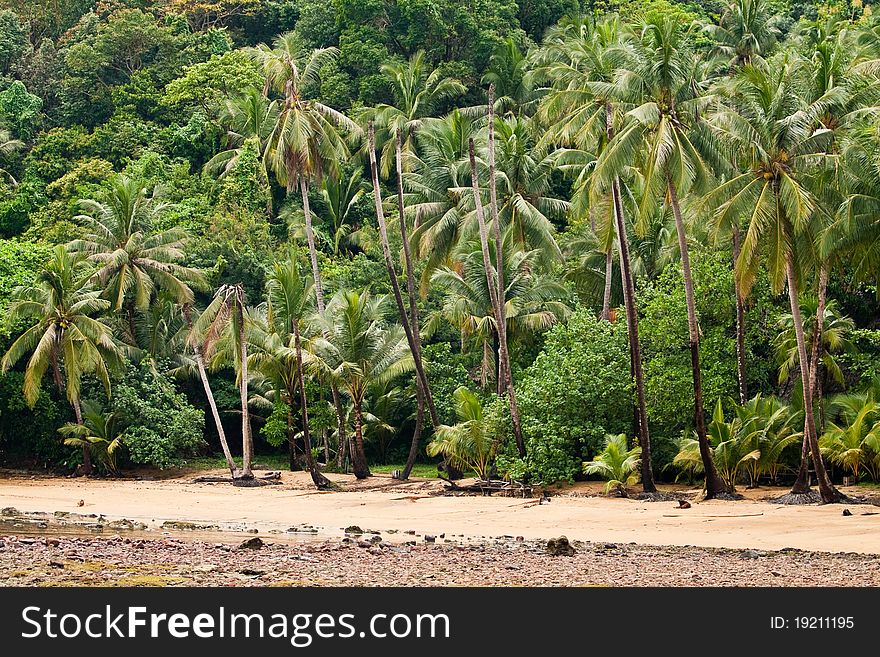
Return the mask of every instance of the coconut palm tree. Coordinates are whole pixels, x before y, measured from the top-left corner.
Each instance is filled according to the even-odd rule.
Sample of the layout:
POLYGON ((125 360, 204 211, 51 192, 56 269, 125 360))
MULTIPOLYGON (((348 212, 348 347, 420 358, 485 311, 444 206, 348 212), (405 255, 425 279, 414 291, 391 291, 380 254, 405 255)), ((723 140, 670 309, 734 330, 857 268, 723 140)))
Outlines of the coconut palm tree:
MULTIPOLYGON (((627 120, 602 151, 593 174, 593 186, 600 190, 611 189, 628 167, 638 164, 643 181, 636 225, 637 231, 645 231, 660 199, 671 209, 675 220, 686 298, 694 396, 694 422, 706 473, 706 494, 709 499, 725 492, 725 486, 715 469, 707 440, 700 365, 700 339, 686 229, 679 197, 705 187, 712 177, 707 157, 714 154, 700 113, 705 105, 703 69, 691 37, 691 29, 671 15, 651 14, 638 26, 628 42, 628 55, 611 83, 600 82, 594 85, 627 110, 627 120)), ((614 202, 619 204, 621 195, 617 194, 614 202)))
MULTIPOLYGON (((311 315, 313 300, 313 285, 303 274, 295 251, 291 250, 286 261, 273 263, 273 269, 267 281, 266 328, 262 333, 259 342, 262 349, 252 355, 252 364, 275 383, 289 412, 297 400, 300 406, 305 461, 314 484, 320 491, 331 488, 331 482, 319 471, 313 456, 308 411, 308 402, 305 389, 304 354, 301 335, 307 317, 311 315), (299 388, 299 399, 294 398, 297 387, 299 388)), ((295 440, 290 411, 288 415, 288 440, 292 445, 295 440)), ((309 361, 314 359, 308 353, 309 361)))
POLYGON ((392 380, 415 368, 402 327, 398 325, 388 325, 385 320, 387 296, 373 297, 367 289, 362 292, 339 290, 330 301, 324 314, 316 317, 324 337, 318 340, 319 367, 329 374, 348 395, 352 402, 354 414, 354 438, 352 448, 352 460, 355 477, 361 479, 371 476, 363 446, 363 409, 365 396, 371 385, 392 380))
POLYGON ((369 187, 363 180, 363 171, 359 168, 354 168, 348 176, 334 177, 327 176, 322 180, 321 195, 325 208, 324 216, 328 221, 328 227, 333 245, 333 252, 335 256, 340 255, 343 243, 349 243, 355 240, 352 235, 353 227, 351 216, 357 205, 369 187))
MULTIPOLYGON (((496 381, 499 389, 503 386, 498 373, 498 341, 494 315, 479 247, 473 241, 461 246, 462 253, 467 249, 466 255, 458 256, 462 265, 455 269, 444 267, 433 273, 432 282, 443 294, 442 306, 427 317, 426 332, 431 335, 445 321, 460 331, 463 348, 466 342, 475 340, 482 352, 481 387, 486 388, 490 364, 494 361, 496 381)), ((508 334, 512 340, 521 341, 566 319, 571 311, 564 301, 568 296, 566 288, 539 268, 537 253, 514 250, 508 243, 508 257, 503 260, 506 268, 504 296, 505 318, 508 334)))
MULTIPOLYGON (((840 500, 841 496, 831 483, 820 454, 813 405, 813 395, 800 298, 802 276, 799 272, 811 252, 812 237, 808 232, 817 202, 806 186, 806 180, 818 161, 822 161, 832 134, 818 122, 826 106, 823 101, 807 104, 803 78, 798 75, 798 62, 790 55, 784 53, 768 61, 753 62, 738 74, 728 95, 730 107, 719 109, 712 118, 715 134, 728 152, 737 154, 738 172, 708 195, 718 220, 725 221, 725 215, 747 215, 749 220, 735 272, 746 295, 755 281, 760 261, 766 261, 772 290, 778 293, 787 285, 803 387, 805 416, 804 439, 814 463, 822 500, 827 503, 840 500)), ((808 493, 808 482, 799 478, 791 493, 801 495, 808 493)))
POLYGON ((716 43, 716 47, 721 54, 730 60, 732 67, 736 68, 750 63, 755 55, 766 56, 780 38, 781 32, 779 24, 780 18, 768 4, 766 0, 734 0, 726 5, 717 25, 710 24, 705 27, 716 43))
POLYGON ((135 311, 143 311, 149 306, 158 290, 163 290, 179 303, 192 303, 194 296, 192 287, 204 287, 205 279, 200 271, 183 265, 188 234, 178 227, 159 231, 155 230, 155 221, 165 207, 155 199, 145 196, 145 184, 141 181, 121 175, 112 180, 106 200, 83 199, 78 203, 83 213, 74 217, 85 229, 83 237, 70 242, 67 248, 73 252, 83 254, 97 266, 92 278, 103 287, 102 296, 111 301, 111 309, 117 311, 124 310, 128 323, 127 329, 131 343, 136 340, 135 311))
POLYGON ((530 113, 536 99, 534 79, 529 70, 529 60, 526 53, 522 50, 514 37, 509 36, 497 45, 489 60, 488 68, 482 78, 482 83, 487 86, 494 86, 495 92, 494 109, 502 115, 513 114, 519 115, 530 113))
POLYGON ((610 435, 606 436, 604 449, 595 459, 583 464, 583 473, 589 475, 597 475, 606 479, 605 493, 608 494, 613 489, 622 497, 627 497, 626 488, 638 482, 639 463, 642 451, 640 447, 628 448, 626 434, 610 435))
POLYGON ((453 394, 455 412, 458 422, 454 425, 442 425, 437 428, 434 439, 427 445, 427 453, 431 456, 441 455, 451 464, 462 471, 473 470, 480 479, 487 479, 499 444, 499 432, 485 413, 478 397, 464 386, 456 389, 453 394))
MULTIPOLYGON (((92 282, 92 270, 79 255, 70 253, 61 246, 57 246, 33 285, 16 288, 7 312, 8 326, 16 326, 18 322, 27 322, 28 327, 11 345, 0 361, 0 367, 4 373, 26 355, 30 354, 24 373, 23 395, 30 407, 36 403, 44 376, 51 369, 54 384, 67 398, 74 410, 77 424, 83 423, 80 401, 81 380, 84 374, 94 374, 103 384, 108 397, 111 389, 110 373, 112 368, 120 367, 124 358, 123 351, 113 338, 111 327, 96 317, 110 308, 110 302, 103 298, 92 282)), ((83 445, 83 472, 88 475, 92 470, 90 446, 83 445)))
POLYGON ((829 427, 820 440, 822 452, 832 462, 850 472, 857 482, 862 471, 867 470, 875 482, 880 474, 880 404, 875 400, 880 389, 880 384, 875 380, 864 392, 838 395, 832 401, 832 410, 838 421, 829 423, 829 427))
POLYGON ((83 423, 67 423, 58 429, 59 433, 65 437, 64 444, 70 446, 79 447, 84 450, 89 450, 111 475, 119 475, 116 459, 116 452, 124 445, 124 436, 119 426, 119 416, 116 412, 105 413, 99 404, 90 400, 84 400, 81 405, 83 419, 83 423))
POLYGON ((253 455, 253 442, 250 420, 248 390, 249 377, 248 370, 248 342, 246 338, 250 319, 246 305, 246 298, 243 286, 239 284, 224 284, 216 291, 212 300, 194 323, 190 345, 197 345, 204 350, 204 357, 215 367, 219 367, 231 359, 237 372, 242 414, 242 467, 240 471, 234 471, 233 476, 236 481, 253 479, 252 463, 253 455))
POLYGON ((441 69, 431 69, 423 51, 419 50, 407 60, 387 62, 381 66, 381 72, 391 88, 394 104, 382 104, 364 109, 357 117, 360 124, 365 127, 371 120, 374 124, 376 133, 375 144, 381 151, 379 163, 381 178, 387 178, 395 164, 395 139, 400 132, 404 171, 409 171, 410 158, 416 151, 416 134, 421 128, 425 119, 433 116, 443 103, 465 93, 467 88, 458 80, 444 75, 441 69))
POLYGON ((274 91, 282 97, 272 103, 275 122, 266 139, 265 158, 268 168, 273 171, 279 184, 290 193, 299 187, 302 202, 318 311, 323 312, 325 305, 308 196, 309 187, 312 180, 320 181, 326 171, 335 174, 340 163, 346 159, 348 151, 339 128, 356 133, 360 132, 357 125, 342 113, 306 96, 306 88, 319 82, 321 69, 334 60, 338 53, 337 48, 307 49, 293 31, 279 36, 270 47, 263 43, 247 52, 261 68, 266 80, 264 92, 274 91))

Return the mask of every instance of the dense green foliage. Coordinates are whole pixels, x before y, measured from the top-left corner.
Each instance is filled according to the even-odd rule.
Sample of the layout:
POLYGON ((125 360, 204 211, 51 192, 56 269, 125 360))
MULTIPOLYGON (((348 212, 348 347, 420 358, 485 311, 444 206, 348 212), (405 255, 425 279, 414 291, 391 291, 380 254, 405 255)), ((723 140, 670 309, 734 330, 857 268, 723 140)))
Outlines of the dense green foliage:
POLYGON ((144 465, 163 468, 198 453, 288 452, 291 467, 311 467, 306 445, 325 468, 405 461, 416 429, 422 434, 411 456, 477 472, 547 484, 600 475, 622 492, 636 481, 641 439, 619 248, 626 241, 632 263, 653 471, 658 478, 695 477, 703 472, 695 410, 686 284, 692 277, 708 442, 726 486, 783 480, 796 472, 808 412, 815 406, 817 438, 835 476, 878 477, 880 411, 869 382, 880 377, 880 333, 876 278, 880 263, 880 22, 862 1, 480 0, 466 5, 450 0, 211 0, 62 0, 53 3, 0 1, 0 315, 0 461, 70 469, 93 456, 104 472, 144 465), (377 224, 366 133, 373 126, 386 229, 377 224), (396 305, 382 240, 397 274, 404 314, 411 315, 409 282, 420 319, 415 341, 396 305), (411 341, 419 344, 433 404, 424 403, 411 341), (802 381, 802 345, 815 366, 814 405, 802 381), (491 235, 480 241, 473 182, 491 235), (500 292, 484 267, 484 248, 493 267, 502 259, 500 292), (496 97, 490 149, 486 101, 489 83, 496 97), (504 387, 506 350, 519 413, 504 387), (525 455, 514 444, 516 417, 521 423, 525 455), (799 294, 800 324, 786 292, 799 294))

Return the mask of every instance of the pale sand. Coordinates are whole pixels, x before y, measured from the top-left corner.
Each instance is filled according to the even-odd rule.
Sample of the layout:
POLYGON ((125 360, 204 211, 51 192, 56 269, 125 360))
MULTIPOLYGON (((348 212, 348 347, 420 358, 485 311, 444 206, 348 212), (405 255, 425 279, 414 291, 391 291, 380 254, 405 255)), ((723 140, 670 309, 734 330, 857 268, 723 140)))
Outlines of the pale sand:
MULTIPOLYGON (((13 507, 23 512, 67 512, 104 515, 108 520, 127 518, 155 527, 168 520, 216 524, 222 527, 255 528, 264 533, 308 523, 321 529, 321 534, 341 535, 341 528, 356 524, 367 530, 398 530, 394 537, 404 541, 407 529, 422 534, 477 537, 522 536, 528 539, 545 539, 561 535, 582 541, 776 550, 788 547, 814 551, 880 554, 880 515, 873 514, 877 507, 865 505, 850 506, 853 516, 842 516, 843 506, 783 506, 764 501, 702 502, 681 511, 673 501, 653 502, 597 497, 553 497, 551 502, 538 505, 536 498, 428 496, 425 492, 436 485, 417 481, 390 489, 319 493, 302 488, 302 473, 284 473, 284 485, 255 488, 237 488, 223 484, 194 484, 185 479, 153 481, 123 481, 52 478, 0 478, 0 508, 13 507)), ((395 485, 387 476, 370 478, 370 485, 395 485)))

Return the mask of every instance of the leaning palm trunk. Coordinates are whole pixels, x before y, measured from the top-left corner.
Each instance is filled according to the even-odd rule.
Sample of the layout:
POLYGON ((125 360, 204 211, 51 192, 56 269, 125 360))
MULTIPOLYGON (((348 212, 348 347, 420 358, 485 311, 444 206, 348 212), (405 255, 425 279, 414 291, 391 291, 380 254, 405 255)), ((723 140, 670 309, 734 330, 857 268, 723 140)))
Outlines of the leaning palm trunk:
POLYGON ((391 284, 393 294, 401 321, 414 362, 418 383, 425 396, 432 414, 432 420, 435 426, 439 424, 428 384, 421 357, 420 346, 415 336, 418 327, 410 325, 410 317, 405 307, 395 269, 395 265, 391 255, 378 178, 378 170, 375 154, 375 140, 374 127, 371 121, 369 128, 369 142, 371 171, 374 194, 374 201, 385 264, 391 284))
MULTIPOLYGON (((744 300, 741 292, 741 288, 738 278, 734 275, 734 289, 736 308, 736 345, 738 388, 740 404, 745 404, 748 398, 748 394, 746 374, 745 331, 745 313, 744 300)), ((741 249, 739 228, 734 225, 732 237, 733 244, 732 255, 733 263, 735 268, 741 249)))
MULTIPOLYGON (((237 467, 232 456, 220 417, 218 408, 209 382, 202 352, 201 344, 193 344, 194 357, 198 370, 201 382, 212 413, 222 450, 232 477, 235 478, 237 473, 237 467)), ((183 314, 191 335, 193 330, 193 324, 191 314, 191 309, 188 303, 183 306, 183 314)))
POLYGON ((308 416, 308 412, 302 356, 301 343, 298 322, 293 322, 294 339, 296 356, 297 375, 299 380, 300 398, 305 458, 312 480, 318 490, 327 490, 331 487, 331 483, 318 469, 312 451, 308 416))
POLYGON ((824 311, 828 272, 824 265, 820 271, 819 298, 812 346, 812 361, 808 361, 795 272, 790 256, 786 262, 786 271, 790 302, 798 349, 798 354, 802 380, 804 409, 805 413, 804 439, 802 445, 801 460, 796 481, 791 490, 791 494, 800 495, 808 494, 810 490, 808 463, 812 457, 821 499, 825 504, 840 501, 843 497, 830 481, 819 450, 816 425, 813 407, 814 388, 818 372, 819 351, 824 320, 824 311))
POLYGON ((639 436, 639 442, 642 449, 641 456, 641 475, 643 490, 647 493, 657 493, 652 466, 652 453, 647 411, 644 377, 644 373, 641 358, 638 330, 638 310, 630 259, 628 238, 624 220, 619 180, 616 176, 612 184, 612 192, 615 222, 618 238, 620 266, 624 293, 624 299, 632 372, 635 381, 637 396, 637 412, 639 436))
MULTIPOLYGON (((323 315, 325 308, 321 275, 318 263, 308 195, 308 183, 305 177, 300 176, 300 190, 302 199, 308 247, 313 278, 315 286, 316 304, 319 315, 323 315)), ((344 408, 335 382, 331 382, 331 391, 333 403, 337 414, 338 428, 339 451, 342 452, 342 446, 346 437, 344 408)))
POLYGON ((242 440, 243 462, 240 478, 248 479, 253 478, 252 466, 253 444, 250 423, 248 399, 248 387, 247 342, 245 337, 244 312, 240 302, 236 310, 239 316, 238 336, 241 360, 240 373, 240 393, 242 408, 242 440))
MULTIPOLYGON (((527 454, 523 440, 520 418, 517 405, 515 392, 510 371, 510 364, 506 333, 506 329, 501 300, 498 295, 498 290, 493 279, 493 269, 490 258, 488 244, 488 238, 480 193, 475 160, 473 139, 469 139, 469 155, 472 185, 479 230, 484 267, 498 336, 499 372, 504 379, 508 398, 514 435, 518 451, 522 458, 527 454)), ((502 245, 498 243, 495 248, 501 249, 502 245)))
POLYGON ((694 395, 694 418, 701 458, 706 476, 706 498, 711 499, 729 491, 719 476, 714 463, 707 438, 702 390, 700 363, 699 330, 696 313, 693 279, 689 261, 689 254, 685 229, 675 185, 670 176, 667 176, 667 185, 671 204, 673 211, 680 250, 682 271, 684 282, 688 321, 694 395))
MULTIPOLYGON (((396 135, 395 151, 397 176, 397 188, 399 223, 402 241, 406 274, 406 281, 410 307, 410 322, 417 351, 421 361, 420 323, 419 318, 412 257, 408 231, 405 218, 402 173, 401 132, 398 128, 396 135)), ((439 419, 437 415, 430 387, 422 389, 421 381, 417 379, 417 410, 416 421, 408 457, 400 478, 404 480, 408 479, 417 458, 420 438, 424 422, 425 405, 428 405, 433 427, 438 426, 439 419)))

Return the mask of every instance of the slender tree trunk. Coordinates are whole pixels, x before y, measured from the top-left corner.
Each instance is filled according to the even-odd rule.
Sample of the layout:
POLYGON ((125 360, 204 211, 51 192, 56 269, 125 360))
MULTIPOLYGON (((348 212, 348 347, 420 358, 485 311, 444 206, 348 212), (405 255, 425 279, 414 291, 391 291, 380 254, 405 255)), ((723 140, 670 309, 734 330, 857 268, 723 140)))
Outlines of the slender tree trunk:
MULTIPOLYGON (((317 310, 320 315, 324 315, 325 305, 321 276, 318 263, 308 195, 308 183, 305 177, 300 177, 300 190, 302 199, 311 267, 315 288, 317 310)), ((331 390, 334 407, 337 413, 338 425, 338 434, 341 445, 345 439, 345 426, 344 411, 336 383, 331 380, 331 390)))
POLYGON ((253 478, 252 466, 253 450, 253 444, 251 432, 248 399, 248 366, 247 362, 248 354, 244 323, 245 319, 241 300, 237 305, 236 311, 239 316, 238 338, 240 347, 241 360, 240 373, 240 393, 242 408, 242 436, 243 464, 241 474, 241 478, 253 478))
POLYGON ((729 491, 719 476, 713 460, 706 433, 705 414, 703 401, 700 364, 699 329, 696 312, 693 280, 690 265, 687 238, 676 189, 671 177, 667 176, 668 189, 674 216, 681 255, 681 262, 686 298, 694 396, 694 418, 700 452, 706 476, 706 496, 709 500, 729 491))
MULTIPOLYGON (((399 223, 402 241, 407 289, 410 307, 410 325, 412 329, 415 344, 421 360, 420 324, 409 233, 406 225, 402 175, 403 168, 401 148, 402 135, 399 128, 396 133, 396 140, 395 149, 397 176, 397 188, 399 223)), ((409 476, 417 458, 424 418, 425 406, 429 407, 433 427, 438 426, 439 419, 437 415, 430 386, 422 390, 422 382, 417 379, 417 410, 416 423, 406 464, 401 474, 401 479, 406 480, 409 476)), ((426 377, 426 384, 430 385, 426 377)))
POLYGON ((608 321, 610 318, 610 311, 612 287, 613 265, 613 246, 606 254, 604 291, 603 294, 603 304, 600 319, 608 321))
MULTIPOLYGON (((82 447, 83 462, 81 472, 84 475, 91 475, 93 472, 93 466, 91 456, 91 446, 87 444, 82 447)), ((83 425, 83 418, 79 400, 77 399, 72 405, 74 410, 77 424, 81 426, 83 425)))
MULTIPOLYGON (((206 395, 218 435, 222 450, 232 477, 235 478, 238 469, 231 454, 224 428, 221 421, 218 408, 208 378, 201 345, 193 339, 192 347, 201 382, 206 395)), ((193 331, 193 324, 190 304, 183 304, 183 313, 190 335, 193 331)))
POLYGON ((427 377, 424 370, 419 345, 414 334, 419 329, 410 325, 409 316, 405 307, 396 273, 393 259, 391 255, 378 178, 378 170, 375 154, 375 141, 374 128, 371 121, 369 128, 369 144, 371 169, 375 208, 378 221, 380 236, 385 264, 391 284, 393 294, 401 321, 413 359, 419 384, 426 397, 434 426, 438 424, 436 413, 430 394, 427 377))
POLYGON ((517 404, 515 392, 510 371, 510 363, 506 337, 506 329, 502 306, 503 301, 499 299, 498 290, 493 279, 493 269, 490 259, 486 226, 480 194, 475 159, 473 139, 469 139, 469 154, 472 184, 479 229, 484 268, 486 273, 487 283, 494 312, 499 341, 499 350, 502 366, 501 370, 504 378, 507 390, 514 435, 518 451, 521 457, 527 455, 521 429, 521 422, 517 404))
POLYGON ((612 184, 612 195, 616 228, 618 239, 620 266, 624 292, 624 300, 631 361, 631 370, 634 376, 637 396, 637 413, 640 445, 642 449, 641 466, 642 489, 647 493, 657 493, 652 466, 652 449, 647 412, 645 388, 645 380, 640 349, 640 341, 638 331, 638 309, 629 251, 628 237, 624 220, 622 201, 619 184, 619 180, 615 177, 612 184))
POLYGON ((488 92, 488 154, 490 213, 493 226, 493 233, 496 247, 495 260, 497 287, 497 296, 501 305, 501 313, 503 319, 505 310, 503 305, 506 297, 504 275, 504 257, 502 235, 498 211, 496 180, 494 114, 495 86, 490 84, 488 92))
POLYGON ((319 470, 312 453, 312 449, 308 416, 308 410, 304 376, 300 335, 298 323, 294 321, 293 324, 296 358, 297 374, 299 382, 301 414, 302 420, 305 460, 313 482, 318 490, 326 490, 331 487, 331 483, 319 470))
POLYGON ((354 443, 352 446, 352 457, 354 473, 357 479, 364 479, 371 476, 365 456, 362 428, 362 415, 361 402, 358 398, 353 400, 355 417, 354 420, 355 428, 354 443))
MULTIPOLYGON (((748 398, 745 343, 745 308, 738 277, 733 275, 736 310, 736 345, 739 403, 744 405, 748 398)), ((734 225, 732 237, 733 244, 732 255, 734 270, 741 250, 741 237, 739 228, 734 225)))
MULTIPOLYGON (((821 498, 824 503, 833 503, 841 500, 842 496, 832 484, 825 468, 818 443, 813 407, 812 388, 810 378, 810 367, 807 355, 805 337, 800 309, 796 274, 792 258, 790 254, 786 258, 786 271, 791 311, 796 337, 803 390, 805 418, 804 433, 813 462, 821 498)), ((804 492, 793 488, 792 492, 804 492)))
POLYGON ((297 461, 296 454, 295 430, 293 414, 293 406, 294 392, 288 390, 287 418, 286 417, 287 429, 288 457, 289 469, 292 472, 299 469, 299 465, 297 461))
POLYGON ((817 429, 817 436, 824 431, 824 414, 821 390, 821 382, 819 376, 823 346, 824 317, 826 306, 827 285, 829 275, 827 263, 823 263, 820 268, 818 285, 817 308, 811 347, 810 364, 810 381, 813 397, 819 408, 820 417, 817 429))

